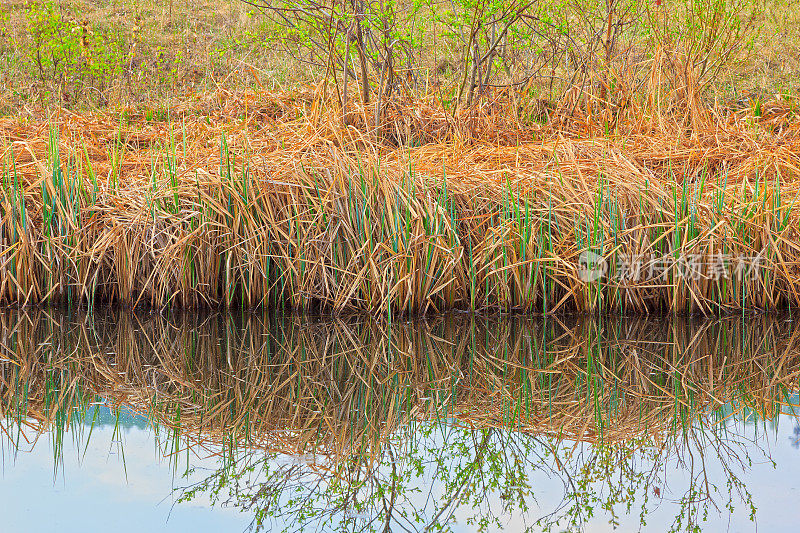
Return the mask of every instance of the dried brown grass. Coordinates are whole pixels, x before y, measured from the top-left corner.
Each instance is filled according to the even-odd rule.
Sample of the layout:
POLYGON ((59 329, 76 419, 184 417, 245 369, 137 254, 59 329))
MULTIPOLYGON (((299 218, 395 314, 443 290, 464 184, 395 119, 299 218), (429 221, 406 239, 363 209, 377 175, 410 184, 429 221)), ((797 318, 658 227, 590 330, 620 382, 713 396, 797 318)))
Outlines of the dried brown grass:
POLYGON ((0 252, 1 300, 16 303, 112 301, 123 305, 181 306, 264 305, 335 311, 363 310, 384 316, 459 308, 538 311, 593 310, 723 313, 744 309, 772 310, 800 304, 800 277, 795 257, 800 249, 799 220, 795 206, 800 160, 800 127, 790 101, 764 103, 762 116, 718 109, 686 116, 633 109, 609 123, 609 115, 549 110, 546 125, 522 121, 508 110, 513 98, 500 91, 475 108, 452 115, 433 100, 393 105, 378 129, 371 127, 371 110, 354 108, 346 117, 312 93, 218 93, 202 95, 159 114, 129 110, 120 115, 61 113, 0 121, 5 165, 0 252), (705 261, 719 255, 760 258, 763 267, 753 279, 684 278, 674 265, 661 276, 635 280, 613 279, 621 257, 695 255, 705 261), (578 278, 578 257, 587 250, 600 254, 612 265, 608 278, 588 284, 578 278), (58 132, 59 163, 52 161, 49 132, 58 132))

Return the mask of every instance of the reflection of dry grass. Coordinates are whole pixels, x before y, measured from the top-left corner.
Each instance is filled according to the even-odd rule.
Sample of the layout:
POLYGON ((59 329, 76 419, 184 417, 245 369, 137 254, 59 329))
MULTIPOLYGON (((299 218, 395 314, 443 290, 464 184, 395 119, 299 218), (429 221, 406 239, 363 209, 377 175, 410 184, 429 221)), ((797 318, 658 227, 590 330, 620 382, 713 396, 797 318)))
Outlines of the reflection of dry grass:
POLYGON ((584 441, 619 442, 648 435, 663 438, 744 410, 771 419, 795 387, 800 366, 800 335, 787 322, 769 318, 697 322, 624 320, 609 323, 476 319, 448 316, 434 321, 394 325, 387 330, 371 322, 336 321, 318 322, 309 319, 220 316, 163 318, 124 314, 67 320, 42 313, 2 314, 2 359, 0 363, 0 416, 36 420, 41 428, 68 424, 75 404, 84 405, 98 395, 118 406, 127 406, 199 442, 237 442, 289 453, 316 453, 339 458, 376 454, 386 440, 409 421, 448 417, 456 424, 481 428, 497 428, 584 441))
POLYGON ((324 112, 312 95, 303 93, 263 95, 218 93, 203 103, 175 107, 170 121, 149 120, 143 115, 62 115, 47 122, 0 121, 4 167, 0 227, 0 298, 8 302, 94 301, 186 307, 263 304, 332 311, 363 310, 381 315, 432 312, 455 307, 481 309, 670 311, 711 313, 800 305, 800 278, 795 260, 800 222, 797 211, 800 132, 789 103, 775 102, 767 116, 733 115, 709 122, 705 129, 687 131, 683 122, 632 115, 615 138, 589 117, 573 116, 556 127, 518 128, 500 111, 508 102, 503 94, 452 122, 430 101, 421 115, 410 106, 390 115, 376 135, 342 125, 335 109, 324 112), (578 276, 578 255, 587 249, 604 256, 613 267, 635 256, 650 261, 685 256, 700 265, 699 278, 681 276, 681 265, 668 265, 664 276, 616 279, 586 285, 578 276), (756 279, 741 279, 738 258, 760 257, 756 279), (725 256, 728 279, 714 279, 708 266, 725 256))

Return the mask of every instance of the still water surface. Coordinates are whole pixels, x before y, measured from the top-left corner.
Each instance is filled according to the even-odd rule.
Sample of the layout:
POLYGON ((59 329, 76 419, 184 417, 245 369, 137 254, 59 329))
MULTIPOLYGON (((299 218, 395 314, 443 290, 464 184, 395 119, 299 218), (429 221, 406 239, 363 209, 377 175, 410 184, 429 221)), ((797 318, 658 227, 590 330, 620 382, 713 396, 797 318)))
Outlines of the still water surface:
POLYGON ((800 377, 800 330, 786 316, 714 320, 477 318, 453 314, 432 320, 387 325, 361 319, 323 320, 255 315, 96 315, 8 311, 0 313, 0 531, 243 531, 247 529, 329 531, 518 531, 611 530, 794 531, 800 516, 800 440, 798 384, 800 377))

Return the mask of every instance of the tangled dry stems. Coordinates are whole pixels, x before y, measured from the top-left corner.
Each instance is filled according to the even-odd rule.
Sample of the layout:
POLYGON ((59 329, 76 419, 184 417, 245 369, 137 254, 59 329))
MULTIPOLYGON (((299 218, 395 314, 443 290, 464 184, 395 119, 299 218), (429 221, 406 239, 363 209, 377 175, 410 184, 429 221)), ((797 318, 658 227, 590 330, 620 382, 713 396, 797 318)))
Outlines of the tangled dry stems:
POLYGON ((451 308, 518 310, 530 312, 583 311, 723 313, 748 309, 771 310, 800 305, 800 276, 795 258, 800 244, 797 208, 800 128, 790 101, 764 103, 761 114, 712 108, 686 115, 634 108, 613 117, 603 110, 540 110, 525 115, 512 95, 499 92, 473 108, 453 114, 432 100, 393 104, 375 129, 369 109, 355 107, 344 117, 310 90, 287 93, 220 92, 202 95, 161 112, 127 110, 120 114, 78 115, 65 111, 47 116, 0 120, 4 167, 0 229, 0 300, 16 304, 99 302, 160 307, 270 306, 335 312, 364 311, 383 316, 439 312, 451 308), (758 258, 761 268, 753 275, 735 275, 729 263, 725 277, 683 275, 677 263, 656 274, 623 280, 614 269, 627 258, 680 258, 686 255, 707 263, 717 257, 758 258), (610 269, 602 279, 586 283, 580 276, 578 258, 587 251, 604 257, 610 269))

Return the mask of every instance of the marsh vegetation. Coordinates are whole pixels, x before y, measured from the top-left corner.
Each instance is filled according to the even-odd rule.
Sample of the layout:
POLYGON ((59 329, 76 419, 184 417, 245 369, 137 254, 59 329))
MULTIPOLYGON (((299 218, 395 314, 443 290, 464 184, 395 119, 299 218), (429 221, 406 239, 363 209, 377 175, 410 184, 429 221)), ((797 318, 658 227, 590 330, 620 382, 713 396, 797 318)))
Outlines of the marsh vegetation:
MULTIPOLYGON (((800 433, 797 419, 800 336, 792 317, 800 303, 800 187, 800 123, 797 119, 798 9, 793 0, 479 0, 174 2, 46 0, 0 2, 0 306, 0 468, 18 477, 19 491, 0 483, 0 528, 31 529, 18 511, 54 484, 25 485, 43 471, 66 483, 67 464, 103 459, 99 438, 121 459, 123 479, 167 466, 164 491, 194 518, 181 529, 213 528, 209 505, 241 509, 252 529, 368 531, 643 528, 649 523, 690 531, 761 521, 769 531, 792 526, 793 455, 800 433), (151 444, 164 464, 150 464, 138 452, 151 444)), ((72 496, 106 502, 125 488, 82 493, 80 484, 41 508, 57 514, 72 496)), ((139 512, 129 503, 112 518, 139 512)))

